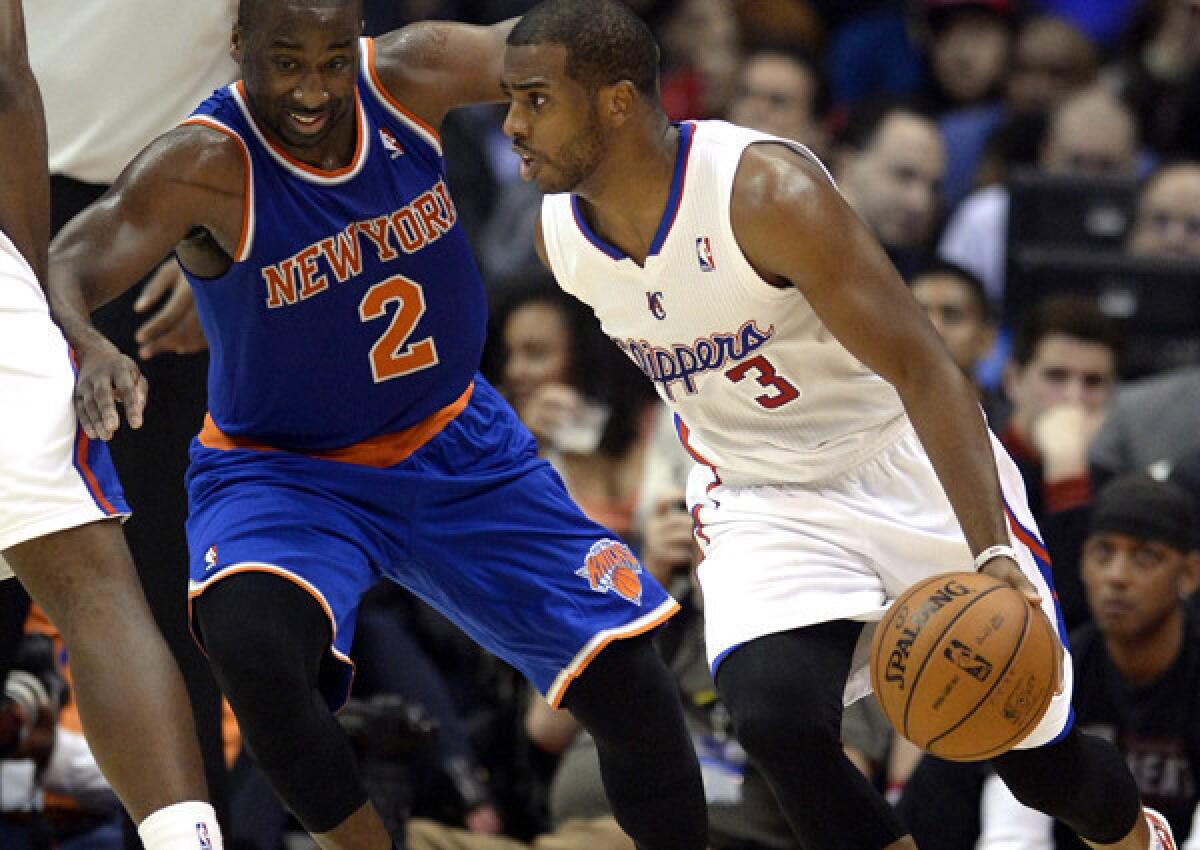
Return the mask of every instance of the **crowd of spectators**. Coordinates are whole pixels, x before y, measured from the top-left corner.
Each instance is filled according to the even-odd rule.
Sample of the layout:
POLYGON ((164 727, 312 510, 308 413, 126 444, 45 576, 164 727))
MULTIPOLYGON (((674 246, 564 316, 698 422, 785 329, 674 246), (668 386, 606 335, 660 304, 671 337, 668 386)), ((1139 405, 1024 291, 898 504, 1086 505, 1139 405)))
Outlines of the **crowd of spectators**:
MULTIPOLYGON (((662 47, 662 99, 673 120, 726 119, 805 145, 824 162, 850 204, 880 240, 962 369, 974 379, 991 426, 1017 461, 1050 554, 1066 624, 1080 640, 1076 663, 1095 685, 1080 690, 1080 721, 1105 728, 1126 752, 1147 797, 1162 800, 1183 848, 1200 849, 1200 711, 1182 701, 1197 692, 1200 462, 1200 13, 1199 0, 627 0, 652 26, 662 47), (1138 606, 1150 608, 1163 663, 1149 669, 1128 663, 1138 642, 1123 630, 1138 606)), ((459 110, 440 128, 453 196, 489 288, 493 317, 484 373, 505 393, 583 508, 626 538, 685 608, 658 638, 675 675, 705 772, 714 850, 783 850, 796 846, 764 784, 739 748, 703 663, 703 603, 693 577, 698 555, 682 495, 688 464, 648 383, 618 353, 579 304, 561 294, 540 266, 529 237, 541 196, 519 179, 498 106, 459 110)), ((593 747, 566 713, 552 710, 511 671, 473 646, 431 610, 398 588, 370 596, 360 618, 354 700, 345 714, 376 800, 414 850, 633 848, 606 812, 593 747)), ((304 840, 258 775, 186 634, 182 485, 187 443, 203 412, 204 355, 146 348, 141 322, 174 283, 164 277, 108 308, 106 320, 156 386, 146 432, 123 436, 113 452, 136 513, 128 531, 156 614, 184 663, 228 848, 278 850, 304 840)), ((122 153, 95 147, 113 125, 130 152, 166 128, 236 70, 224 60, 236 2, 217 3, 192 25, 152 11, 162 0, 99 4, 143 7, 135 25, 146 44, 187 42, 90 81, 121 96, 54 83, 50 71, 70 66, 54 49, 113 58, 130 37, 120 18, 97 24, 67 0, 40 0, 29 9, 31 52, 46 92, 58 225, 115 179, 122 153), (174 66, 189 68, 156 127, 129 124, 149 98, 129 81, 171 79, 174 66)), ((132 841, 65 708, 43 702, 43 733, 0 762, 0 845, 7 849, 114 850, 132 841)), ((918 835, 921 847, 1017 847, 994 824, 1013 821, 986 771, 924 760, 893 737, 869 700, 846 711, 846 751, 919 827, 930 787, 959 789, 958 845, 918 835)), ((488 23, 521 13, 532 0, 363 0, 368 33, 430 17, 488 23)), ((70 670, 31 652, 6 689, 26 701, 30 674, 45 686, 70 670)), ((0 623, 25 610, 12 583, 0 587, 0 623)), ((1020 846, 1055 847, 1051 828, 1034 820, 1030 831, 1020 846)), ((50 630, 33 612, 27 639, 50 630)))

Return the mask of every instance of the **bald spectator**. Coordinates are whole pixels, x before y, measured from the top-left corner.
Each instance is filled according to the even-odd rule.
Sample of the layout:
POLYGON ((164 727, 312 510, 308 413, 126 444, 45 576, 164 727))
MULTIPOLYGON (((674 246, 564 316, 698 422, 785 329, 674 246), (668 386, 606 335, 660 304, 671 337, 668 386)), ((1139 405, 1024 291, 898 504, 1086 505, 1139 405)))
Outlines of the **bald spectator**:
POLYGON ((735 77, 733 97, 729 111, 729 120, 734 123, 804 144, 824 160, 828 152, 829 136, 822 119, 828 108, 827 87, 820 67, 813 57, 800 49, 784 44, 769 44, 751 49, 743 60, 735 77))
POLYGON ((1163 166, 1149 177, 1139 193, 1134 221, 1128 240, 1128 253, 1139 256, 1200 259, 1200 163, 1188 161, 1163 166))
POLYGON ((1018 31, 1013 60, 1006 85, 1006 102, 1011 112, 1047 114, 1069 95, 1086 87, 1096 80, 1099 65, 1096 47, 1088 37, 1068 21, 1058 17, 1043 15, 1030 18, 1018 31))
POLYGON ((936 122, 915 107, 893 100, 873 100, 861 104, 851 116, 839 138, 833 157, 834 172, 844 197, 881 242, 906 280, 925 262, 933 239, 939 208, 939 187, 946 170, 946 149, 936 122))
MULTIPOLYGON (((1070 175, 1135 175, 1137 167, 1139 144, 1136 124, 1132 111, 1108 91, 1098 85, 1070 95, 1052 113, 1038 156, 1038 167, 1047 173, 1070 175)), ((1011 195, 1004 186, 989 186, 973 193, 964 200, 947 224, 938 249, 941 257, 971 270, 984 281, 990 299, 996 303, 1002 302, 1005 279, 1007 229, 1011 195)))

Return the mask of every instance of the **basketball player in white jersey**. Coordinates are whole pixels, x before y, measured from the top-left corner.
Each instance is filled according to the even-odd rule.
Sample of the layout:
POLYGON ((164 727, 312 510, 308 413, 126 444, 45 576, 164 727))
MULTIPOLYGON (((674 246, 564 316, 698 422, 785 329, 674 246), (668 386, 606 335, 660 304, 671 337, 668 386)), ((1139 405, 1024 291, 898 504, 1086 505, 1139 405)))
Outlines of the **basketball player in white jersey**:
MULTIPOLYGON (((75 379, 68 345, 51 319, 41 285, 46 270, 49 215, 46 133, 39 92, 27 60, 21 0, 0 0, 0 245, 0 579, 15 575, 61 631, 69 649, 75 684, 73 692, 94 757, 136 823, 147 850, 220 850, 221 835, 207 795, 190 709, 182 680, 148 609, 120 528, 120 518, 129 515, 105 447, 88 439, 78 425, 72 401, 75 379)), ((145 393, 145 384, 128 381, 120 390, 129 397, 145 393)))
MULTIPOLYGON (((875 850, 916 846, 879 795, 844 756, 837 737, 842 704, 865 693, 865 622, 876 621, 889 600, 926 575, 974 567, 1017 586, 1057 622, 1046 559, 1014 465, 988 431, 973 390, 872 236, 844 203, 821 164, 801 146, 722 122, 669 123, 657 99, 657 48, 646 26, 618 0, 548 0, 527 13, 508 37, 504 82, 511 101, 505 127, 521 160, 521 174, 547 192, 537 227, 536 246, 563 288, 592 306, 604 329, 648 375, 675 412, 680 439, 696 461, 687 496, 705 558, 698 571, 704 593, 709 662, 744 747, 766 775, 801 845, 817 850, 875 850)), ((1023 802, 1066 821, 1094 848, 1175 848, 1162 817, 1142 809, 1135 785, 1116 749, 1071 727, 1069 671, 1044 720, 1017 749, 994 760, 995 769, 1023 802)))

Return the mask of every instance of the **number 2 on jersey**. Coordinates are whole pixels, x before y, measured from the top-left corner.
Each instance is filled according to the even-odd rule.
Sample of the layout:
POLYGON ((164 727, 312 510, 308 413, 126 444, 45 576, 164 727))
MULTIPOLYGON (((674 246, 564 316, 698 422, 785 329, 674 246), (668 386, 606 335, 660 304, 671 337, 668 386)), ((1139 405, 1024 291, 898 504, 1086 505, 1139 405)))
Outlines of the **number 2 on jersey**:
POLYGON ((755 379, 760 386, 775 391, 756 396, 754 400, 764 408, 774 410, 799 397, 799 391, 784 377, 776 373, 774 366, 763 355, 757 355, 736 365, 725 372, 726 376, 735 383, 742 381, 752 369, 756 372, 755 379))
POLYGON ((426 302, 420 285, 399 274, 374 285, 365 294, 359 305, 360 319, 365 322, 386 316, 390 302, 400 302, 387 328, 370 349, 369 356, 374 381, 378 383, 425 369, 437 364, 439 360, 435 344, 431 337, 410 343, 407 339, 426 310, 426 302))

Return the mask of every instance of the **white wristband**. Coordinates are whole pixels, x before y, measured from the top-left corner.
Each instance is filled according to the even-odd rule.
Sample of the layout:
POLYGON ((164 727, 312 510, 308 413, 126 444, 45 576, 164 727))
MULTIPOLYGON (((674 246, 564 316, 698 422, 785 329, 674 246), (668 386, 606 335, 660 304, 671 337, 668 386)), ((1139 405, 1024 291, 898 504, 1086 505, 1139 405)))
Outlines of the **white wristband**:
POLYGON ((976 557, 974 563, 975 570, 978 570, 985 564, 992 559, 998 557, 1005 557, 1019 564, 1018 556, 1015 548, 1010 545, 1004 544, 998 544, 989 547, 979 553, 976 557))

